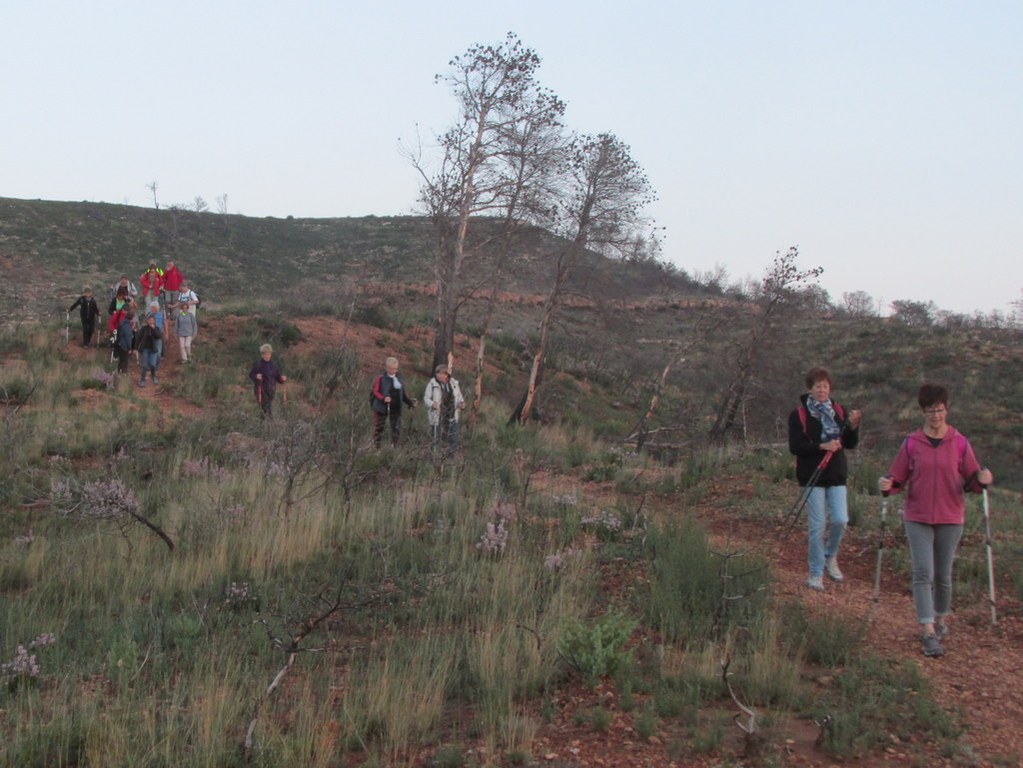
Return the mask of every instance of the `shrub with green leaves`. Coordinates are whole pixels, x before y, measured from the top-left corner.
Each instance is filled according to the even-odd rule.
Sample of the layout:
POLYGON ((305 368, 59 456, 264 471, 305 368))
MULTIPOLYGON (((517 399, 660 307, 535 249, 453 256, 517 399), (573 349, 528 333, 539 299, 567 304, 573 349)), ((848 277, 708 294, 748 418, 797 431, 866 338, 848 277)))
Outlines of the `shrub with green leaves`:
POLYGON ((572 621, 567 624, 558 643, 558 650, 574 668, 584 675, 587 681, 592 685, 600 678, 614 672, 631 658, 631 652, 624 648, 626 642, 637 625, 637 621, 622 614, 612 612, 604 615, 588 627, 580 621, 572 621))

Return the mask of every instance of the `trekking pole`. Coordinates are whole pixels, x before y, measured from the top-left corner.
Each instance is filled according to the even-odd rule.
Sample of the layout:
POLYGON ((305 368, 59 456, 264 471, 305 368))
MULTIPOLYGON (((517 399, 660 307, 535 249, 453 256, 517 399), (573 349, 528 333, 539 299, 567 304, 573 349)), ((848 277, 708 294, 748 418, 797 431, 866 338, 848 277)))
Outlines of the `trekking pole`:
POLYGON ((989 508, 988 493, 987 487, 983 486, 982 492, 984 517, 985 521, 985 537, 989 591, 990 609, 992 626, 997 626, 995 582, 994 578, 992 540, 989 508))
POLYGON ((815 469, 792 508, 787 514, 783 521, 783 526, 787 522, 788 524, 784 531, 783 535, 786 537, 790 534, 808 500, 810 494, 818 482, 821 475, 829 463, 834 453, 829 451, 825 453, 824 457, 815 469))
POLYGON ((889 501, 889 491, 882 491, 882 502, 880 514, 880 530, 874 580, 874 601, 880 600, 880 584, 886 525, 886 519, 889 501))
POLYGON ((65 335, 65 346, 69 345, 69 336, 70 316, 70 312, 66 310, 65 335))
POLYGON ((287 395, 287 387, 286 382, 282 382, 282 395, 283 403, 286 404, 288 400, 287 395))

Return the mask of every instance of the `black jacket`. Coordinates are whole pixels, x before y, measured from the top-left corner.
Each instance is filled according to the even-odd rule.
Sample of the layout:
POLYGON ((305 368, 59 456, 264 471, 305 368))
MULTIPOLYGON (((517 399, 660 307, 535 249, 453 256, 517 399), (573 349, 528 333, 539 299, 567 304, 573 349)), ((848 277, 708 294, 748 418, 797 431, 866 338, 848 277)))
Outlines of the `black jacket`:
MULTIPOLYGON (((789 451, 796 456, 796 476, 800 485, 805 486, 813 473, 823 459, 826 452, 820 449, 822 430, 822 423, 806 411, 806 400, 812 396, 808 393, 801 396, 801 406, 790 413, 789 420, 789 451), (800 417, 801 409, 805 418, 806 426, 804 432, 803 421, 800 417)), ((846 484, 848 473, 848 465, 845 453, 857 446, 860 432, 847 424, 847 410, 833 400, 836 412, 836 421, 841 431, 840 437, 843 449, 834 454, 815 485, 822 487, 840 486, 846 484)))
POLYGON ((401 385, 400 391, 401 396, 397 398, 391 377, 385 373, 377 376, 374 382, 372 392, 373 396, 372 405, 373 411, 380 414, 393 413, 400 413, 403 402, 411 408, 415 407, 415 401, 408 396, 408 387, 399 374, 397 378, 401 385), (389 405, 383 401, 388 396, 392 397, 389 405))
POLYGON ((93 297, 88 298, 82 294, 71 306, 67 311, 69 313, 77 307, 80 307, 80 314, 82 322, 94 322, 99 315, 99 311, 97 303, 93 297))

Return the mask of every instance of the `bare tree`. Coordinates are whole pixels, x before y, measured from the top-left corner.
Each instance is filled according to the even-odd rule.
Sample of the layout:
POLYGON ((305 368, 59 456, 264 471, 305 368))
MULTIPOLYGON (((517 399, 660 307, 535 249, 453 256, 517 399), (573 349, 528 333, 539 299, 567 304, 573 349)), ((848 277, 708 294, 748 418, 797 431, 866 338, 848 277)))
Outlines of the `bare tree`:
POLYGON ((846 313, 854 317, 868 317, 876 314, 874 300, 871 295, 864 291, 858 290, 859 291, 847 292, 842 293, 843 305, 846 313))
POLYGON ((509 151, 519 137, 514 128, 525 121, 556 125, 565 109, 559 98, 539 86, 534 76, 541 59, 510 32, 499 45, 476 45, 451 61, 449 73, 437 76, 437 81, 450 86, 459 102, 459 121, 438 139, 440 158, 436 168, 429 167, 420 150, 406 152, 406 156, 422 177, 420 201, 436 227, 435 272, 438 304, 434 346, 434 365, 451 361, 459 308, 474 292, 474 286, 466 286, 465 274, 469 260, 477 260, 489 249, 487 241, 470 242, 470 224, 474 217, 503 215, 508 222, 509 200, 515 185, 498 163, 509 151))
POLYGON ((215 198, 216 208, 217 212, 222 218, 226 232, 230 232, 230 225, 228 213, 228 197, 227 193, 223 193, 215 198))
POLYGON ((739 414, 746 407, 756 375, 764 364, 765 352, 772 347, 786 308, 798 305, 807 282, 817 278, 824 270, 819 267, 801 271, 797 266, 798 248, 792 247, 784 254, 778 252, 771 267, 764 278, 754 289, 755 313, 748 334, 736 345, 735 375, 718 407, 715 421, 709 433, 712 439, 722 439, 735 428, 739 414))
POLYGON ((154 207, 157 211, 160 208, 157 197, 157 183, 158 182, 154 181, 146 185, 147 189, 149 189, 152 195, 154 204, 154 207))
POLYGON ((558 167, 563 161, 567 146, 561 126, 542 111, 526 110, 522 120, 507 127, 504 137, 509 151, 497 159, 497 172, 506 178, 508 182, 502 221, 494 247, 493 263, 484 278, 490 285, 479 333, 472 405, 469 418, 470 427, 474 425, 483 397, 485 370, 486 347, 491 323, 496 309, 501 277, 514 249, 519 247, 522 233, 531 223, 543 227, 549 225, 553 214, 550 205, 558 167))
POLYGON ((607 255, 621 255, 628 252, 638 230, 647 223, 641 212, 655 197, 645 173, 632 157, 628 147, 612 134, 604 133, 594 136, 582 136, 576 140, 566 157, 555 215, 554 231, 564 237, 564 243, 554 253, 554 272, 551 288, 546 299, 526 390, 510 421, 525 422, 529 418, 541 380, 556 311, 562 299, 570 273, 587 250, 595 250, 607 255))

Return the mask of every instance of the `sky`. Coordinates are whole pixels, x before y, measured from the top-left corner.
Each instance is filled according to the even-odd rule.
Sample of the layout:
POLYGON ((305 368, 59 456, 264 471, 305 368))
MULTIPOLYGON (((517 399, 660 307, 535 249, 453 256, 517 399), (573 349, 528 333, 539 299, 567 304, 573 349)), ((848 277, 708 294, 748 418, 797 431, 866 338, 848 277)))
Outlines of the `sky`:
POLYGON ((923 301, 954 312, 1009 312, 1023 296, 1023 271, 1018 260, 1023 233, 1023 4, 1016 0, 658 0, 577 0, 344 2, 178 1, 167 3, 0 0, 0 197, 153 205, 152 182, 161 206, 226 197, 228 211, 251 216, 334 217, 415 213, 418 178, 399 148, 420 138, 428 152, 435 136, 457 120, 457 106, 448 88, 433 81, 453 57, 477 43, 499 43, 512 31, 543 59, 537 79, 567 102, 566 123, 580 133, 612 132, 629 146, 659 195, 647 213, 663 228, 663 257, 696 276, 724 267, 730 282, 762 276, 776 253, 797 246, 800 267, 823 267, 820 284, 838 304, 845 292, 866 291, 885 309, 892 300, 923 301))

